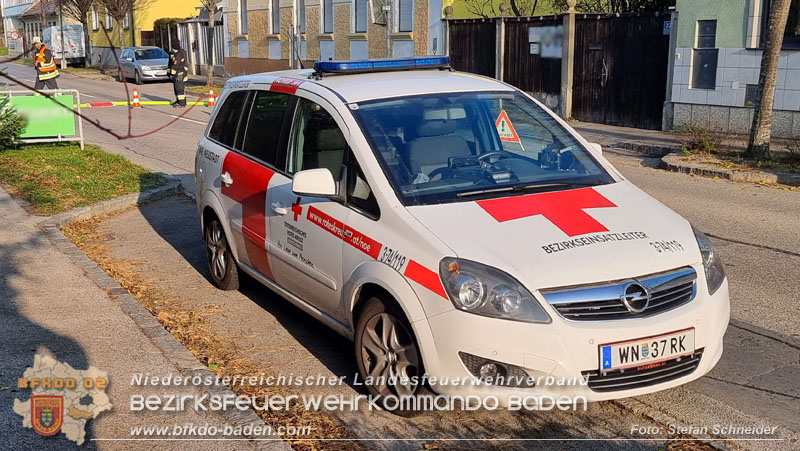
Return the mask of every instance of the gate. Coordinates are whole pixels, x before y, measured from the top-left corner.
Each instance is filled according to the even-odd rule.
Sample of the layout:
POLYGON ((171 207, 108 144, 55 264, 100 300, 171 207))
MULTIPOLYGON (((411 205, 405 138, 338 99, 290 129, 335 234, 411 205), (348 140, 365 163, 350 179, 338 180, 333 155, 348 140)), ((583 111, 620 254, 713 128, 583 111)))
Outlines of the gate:
POLYGON ((456 70, 478 74, 491 77, 495 77, 496 59, 496 24, 495 20, 471 19, 463 20, 449 20, 449 53, 452 67, 456 70))
POLYGON ((541 43, 538 39, 531 41, 531 35, 538 35, 537 31, 552 29, 562 26, 563 20, 561 16, 539 16, 535 17, 504 18, 505 34, 505 47, 503 80, 508 83, 524 91, 531 93, 553 110, 558 108, 561 88, 561 72, 562 60, 559 55, 542 54, 541 43))
POLYGON ((669 13, 655 13, 648 15, 576 15, 575 51, 572 116, 578 120, 612 125, 661 130, 663 105, 666 94, 667 71, 669 58, 669 35, 664 33, 666 21, 670 20, 669 13))

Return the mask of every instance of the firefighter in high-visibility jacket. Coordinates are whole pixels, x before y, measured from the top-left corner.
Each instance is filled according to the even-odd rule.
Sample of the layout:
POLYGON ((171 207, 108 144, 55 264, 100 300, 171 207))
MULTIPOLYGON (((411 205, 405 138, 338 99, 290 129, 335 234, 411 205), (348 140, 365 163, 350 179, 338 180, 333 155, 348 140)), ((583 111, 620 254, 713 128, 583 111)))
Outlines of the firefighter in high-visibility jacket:
POLYGON ((169 66, 168 70, 173 82, 174 92, 176 96, 176 100, 171 106, 178 107, 182 108, 186 106, 185 83, 188 79, 188 70, 186 53, 181 48, 179 39, 173 39, 171 43, 172 51, 170 55, 169 66))
POLYGON ((50 49, 43 44, 40 37, 33 37, 33 43, 36 50, 34 61, 34 67, 37 72, 37 77, 35 83, 35 89, 40 90, 45 88, 54 90, 58 88, 56 80, 59 74, 53 55, 50 49))

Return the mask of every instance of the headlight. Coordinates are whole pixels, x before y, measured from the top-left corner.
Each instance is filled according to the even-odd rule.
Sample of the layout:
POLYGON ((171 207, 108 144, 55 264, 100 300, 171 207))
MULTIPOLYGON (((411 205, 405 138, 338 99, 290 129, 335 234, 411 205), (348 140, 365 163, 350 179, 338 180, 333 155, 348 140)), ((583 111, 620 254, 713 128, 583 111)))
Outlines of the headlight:
POLYGON ((709 294, 712 296, 721 285, 725 278, 724 268, 720 258, 715 251, 713 244, 707 236, 693 228, 694 233, 701 253, 709 294))
POLYGON ((151 68, 149 66, 143 65, 141 67, 143 71, 149 71, 147 72, 151 71, 151 68))
POLYGON ((536 323, 549 323, 551 319, 541 306, 533 297, 528 290, 508 274, 494 268, 471 261, 447 257, 440 262, 440 276, 446 291, 451 301, 457 309, 484 316, 536 323))

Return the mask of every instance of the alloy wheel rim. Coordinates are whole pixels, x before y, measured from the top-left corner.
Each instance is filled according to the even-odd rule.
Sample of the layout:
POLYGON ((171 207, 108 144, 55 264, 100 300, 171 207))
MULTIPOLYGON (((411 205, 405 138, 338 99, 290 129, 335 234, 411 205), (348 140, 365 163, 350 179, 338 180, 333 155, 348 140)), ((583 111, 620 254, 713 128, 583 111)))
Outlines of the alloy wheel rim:
POLYGON ((381 313, 369 319, 364 330, 362 338, 362 359, 367 375, 372 378, 373 386, 381 396, 396 395, 400 396, 413 395, 419 383, 412 383, 411 378, 419 375, 419 357, 412 337, 404 325, 395 317, 387 313, 381 313))
POLYGON ((209 227, 206 233, 207 256, 208 260, 209 268, 214 278, 219 281, 223 280, 227 271, 227 250, 221 228, 217 222, 212 222, 209 227))

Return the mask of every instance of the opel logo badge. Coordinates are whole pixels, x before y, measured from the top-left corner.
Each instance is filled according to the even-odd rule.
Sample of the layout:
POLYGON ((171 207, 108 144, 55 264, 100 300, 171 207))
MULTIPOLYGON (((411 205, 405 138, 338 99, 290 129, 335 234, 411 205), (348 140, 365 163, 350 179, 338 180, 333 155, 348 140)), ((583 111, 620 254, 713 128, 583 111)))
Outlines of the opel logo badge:
POLYGON ((629 282, 624 285, 620 299, 630 313, 640 313, 648 308, 650 300, 650 295, 644 286, 636 282, 629 282))

